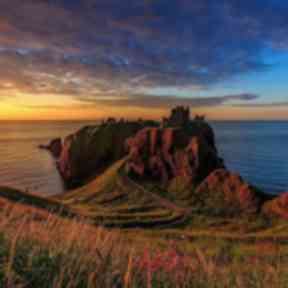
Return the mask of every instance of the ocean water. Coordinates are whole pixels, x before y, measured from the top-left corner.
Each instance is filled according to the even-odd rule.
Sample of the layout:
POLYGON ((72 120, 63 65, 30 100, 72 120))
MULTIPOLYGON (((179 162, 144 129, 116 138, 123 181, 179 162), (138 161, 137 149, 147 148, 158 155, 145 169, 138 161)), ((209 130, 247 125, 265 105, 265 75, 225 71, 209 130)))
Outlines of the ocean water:
POLYGON ((262 189, 266 192, 276 194, 283 192, 288 192, 288 122, 273 121, 269 122, 262 122, 211 122, 213 128, 214 128, 218 150, 220 154, 224 159, 226 166, 231 170, 239 173, 246 180, 262 189))
POLYGON ((93 124, 93 122, 65 122, 67 121, 57 122, 52 121, 50 122, 43 121, 37 122, 6 122, 0 122, 0 186, 7 186, 38 193, 43 193, 47 195, 63 193, 64 187, 61 179, 56 169, 55 160, 49 152, 38 148, 39 144, 45 144, 49 143, 51 139, 58 137, 64 137, 76 131, 83 126, 89 124, 93 124))
MULTIPOLYGON (((240 173, 244 179, 270 193, 279 193, 284 191, 288 191, 288 122, 211 122, 215 132, 217 146, 220 154, 224 159, 227 167, 231 170, 240 173)), ((47 195, 62 193, 64 192, 63 184, 55 166, 55 161, 48 151, 38 149, 39 144, 45 144, 55 137, 63 137, 74 132, 83 126, 89 124, 96 124, 96 122, 66 122, 0 122, 0 158, 1 162, 0 171, 0 186, 4 185, 35 192, 43 193, 47 195)))

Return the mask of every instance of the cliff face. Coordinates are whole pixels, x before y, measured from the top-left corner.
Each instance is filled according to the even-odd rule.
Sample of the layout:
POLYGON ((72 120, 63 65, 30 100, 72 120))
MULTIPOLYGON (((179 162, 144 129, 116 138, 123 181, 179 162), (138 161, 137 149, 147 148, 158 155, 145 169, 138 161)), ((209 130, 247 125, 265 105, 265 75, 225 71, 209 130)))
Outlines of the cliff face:
POLYGON ((169 180, 179 176, 189 178, 194 182, 198 182, 202 180, 217 168, 223 168, 223 161, 218 157, 217 151, 214 145, 214 137, 212 132, 206 123, 202 125, 202 129, 199 125, 193 126, 192 121, 190 126, 175 128, 146 128, 140 131, 135 135, 126 140, 126 146, 129 152, 129 159, 126 165, 127 172, 141 179, 149 178, 160 181, 163 185, 167 184, 169 180))
POLYGON ((203 204, 204 203, 205 208, 210 213, 231 216, 239 215, 245 212, 245 215, 254 214, 259 211, 262 200, 261 192, 251 185, 245 182, 239 175, 224 169, 218 169, 209 175, 197 188, 195 192, 196 199, 203 204))
MULTIPOLYGON (((146 123, 141 121, 137 122, 111 122, 97 126, 88 126, 83 128, 74 134, 67 137, 64 141, 61 153, 58 162, 58 168, 67 185, 74 186, 81 185, 92 177, 102 172, 112 164, 123 157, 126 154, 124 144, 126 139, 145 127, 146 123)), ((148 123, 153 126, 153 121, 148 123)))
POLYGON ((284 192, 286 193, 283 193, 279 196, 273 199, 271 199, 264 204, 262 210, 263 214, 267 216, 267 217, 276 218, 281 218, 287 220, 288 220, 288 192, 284 192))
POLYGON ((184 110, 180 107, 170 117, 168 126, 163 123, 162 128, 153 121, 142 121, 128 122, 111 120, 97 127, 93 126, 84 127, 74 134, 69 136, 64 139, 58 163, 58 168, 64 180, 68 186, 78 186, 88 181, 92 177, 101 173, 116 161, 129 154, 129 160, 126 166, 127 170, 141 178, 150 177, 157 180, 160 183, 165 184, 174 177, 180 176, 187 177, 192 181, 200 182, 214 170, 223 167, 222 161, 218 156, 212 128, 205 121, 190 121, 189 116, 189 110, 184 110), (179 127, 179 121, 175 121, 180 117, 183 120, 179 127))

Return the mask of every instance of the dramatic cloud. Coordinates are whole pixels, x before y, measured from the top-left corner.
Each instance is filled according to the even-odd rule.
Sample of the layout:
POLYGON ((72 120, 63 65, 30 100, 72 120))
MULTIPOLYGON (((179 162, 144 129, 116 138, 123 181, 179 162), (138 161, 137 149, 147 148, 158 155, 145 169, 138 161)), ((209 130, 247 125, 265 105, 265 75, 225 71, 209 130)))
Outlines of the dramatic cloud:
POLYGON ((163 96, 137 94, 133 94, 128 97, 124 97, 112 98, 106 97, 102 99, 92 97, 88 98, 88 97, 79 98, 80 101, 87 104, 101 104, 114 106, 118 107, 147 107, 152 108, 171 107, 176 106, 179 102, 183 105, 193 106, 194 108, 203 107, 209 107, 218 106, 227 103, 231 101, 249 101, 257 99, 259 95, 249 94, 240 94, 220 96, 208 97, 200 97, 188 98, 173 96, 163 96))
POLYGON ((159 87, 189 87, 193 85, 206 89, 212 85, 242 74, 263 71, 272 68, 263 57, 263 51, 288 51, 288 8, 285 1, 260 0, 248 1, 226 0, 121 0, 2 0, 0 4, 0 93, 10 95, 9 91, 19 91, 23 93, 69 95, 84 102, 139 106, 152 106, 171 105, 177 102, 199 106, 208 105, 218 105, 231 101, 239 100, 244 101, 254 100, 254 96, 249 94, 203 98, 189 98, 166 96, 149 96, 144 92, 159 87))

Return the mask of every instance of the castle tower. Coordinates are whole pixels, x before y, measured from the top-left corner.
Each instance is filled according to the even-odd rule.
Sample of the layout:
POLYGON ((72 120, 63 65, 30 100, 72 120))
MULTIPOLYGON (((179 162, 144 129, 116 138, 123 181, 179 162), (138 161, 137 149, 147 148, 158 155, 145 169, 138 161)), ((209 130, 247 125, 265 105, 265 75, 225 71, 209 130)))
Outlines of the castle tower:
POLYGON ((190 108, 189 106, 183 107, 185 106, 176 106, 175 108, 171 109, 170 115, 168 119, 166 119, 166 123, 162 123, 166 126, 179 127, 184 126, 188 123, 190 122, 190 108))

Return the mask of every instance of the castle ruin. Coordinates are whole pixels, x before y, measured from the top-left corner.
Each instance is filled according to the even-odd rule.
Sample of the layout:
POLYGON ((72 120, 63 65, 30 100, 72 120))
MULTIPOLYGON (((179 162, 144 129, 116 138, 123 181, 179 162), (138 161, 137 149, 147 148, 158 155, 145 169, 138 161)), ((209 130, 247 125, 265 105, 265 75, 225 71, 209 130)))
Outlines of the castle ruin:
POLYGON ((162 123, 164 127, 170 126, 175 127, 184 126, 190 122, 190 110, 189 106, 186 107, 182 106, 178 106, 174 108, 171 111, 169 118, 163 118, 163 123, 162 123))

